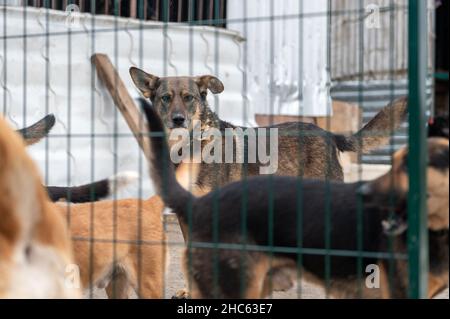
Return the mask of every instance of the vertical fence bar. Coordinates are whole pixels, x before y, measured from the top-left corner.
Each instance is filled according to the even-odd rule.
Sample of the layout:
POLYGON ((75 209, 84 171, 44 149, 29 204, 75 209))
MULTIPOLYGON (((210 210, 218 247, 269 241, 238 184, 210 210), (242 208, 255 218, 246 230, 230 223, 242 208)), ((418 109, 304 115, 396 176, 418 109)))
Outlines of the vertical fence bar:
MULTIPOLYGON (((143 8, 143 20, 147 20, 147 13, 148 3, 149 5, 148 1, 144 1, 143 8)), ((151 17, 150 18, 151 20, 151 17)))
POLYGON ((197 0, 197 20, 204 20, 203 11, 204 5, 203 7, 204 1, 202 0, 197 0))
POLYGON ((209 24, 215 26, 215 20, 213 23, 212 21, 214 17, 214 7, 215 5, 213 1, 209 1, 208 11, 208 15, 207 19, 210 21, 209 24))
POLYGON ((426 208, 426 176, 425 171, 427 159, 426 136, 426 97, 427 47, 427 1, 419 0, 409 0, 408 26, 409 78, 409 148, 408 163, 409 177, 408 212, 408 244, 409 266, 409 298, 425 298, 427 294, 428 253, 427 244, 428 240, 426 208))
MULTIPOLYGON (((156 0, 155 9, 155 20, 158 21, 159 21, 160 4, 160 0, 156 0)), ((162 14, 165 15, 165 13, 162 14)))
POLYGON ((130 15, 129 13, 130 18, 136 18, 137 14, 136 15, 137 11, 137 0, 131 0, 130 3, 130 10, 129 8, 130 13, 130 15))
POLYGON ((177 18, 177 22, 182 22, 183 5, 183 0, 179 0, 178 2, 178 6, 177 11, 178 9, 177 18))

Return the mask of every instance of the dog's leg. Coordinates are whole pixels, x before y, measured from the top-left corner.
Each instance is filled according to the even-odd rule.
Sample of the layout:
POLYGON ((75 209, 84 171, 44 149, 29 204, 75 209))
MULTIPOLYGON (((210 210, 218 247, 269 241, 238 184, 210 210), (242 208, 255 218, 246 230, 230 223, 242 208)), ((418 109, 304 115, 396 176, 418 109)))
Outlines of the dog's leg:
MULTIPOLYGON (((172 299, 190 299, 191 295, 188 288, 178 289, 177 292, 172 297, 172 299)), ((182 220, 178 218, 179 225, 182 233, 185 244, 188 240, 189 228, 187 224, 185 224, 182 220)), ((203 189, 195 185, 190 189, 195 196, 200 197, 206 194, 210 191, 212 190, 208 189, 203 189)), ((177 180, 178 178, 178 170, 177 172, 177 180)))
POLYGON ((129 285, 127 276, 122 273, 117 275, 111 280, 106 288, 106 292, 108 296, 109 299, 128 299, 130 291, 130 285, 129 285))
POLYGON ((108 284, 106 288, 106 292, 109 299, 128 299, 131 287, 129 283, 129 278, 125 270, 117 267, 115 273, 108 284))
POLYGON ((244 298, 249 299, 255 299, 266 298, 271 293, 273 288, 270 282, 268 274, 270 270, 270 266, 268 262, 267 258, 263 257, 263 258, 250 264, 248 269, 246 270, 248 273, 248 282, 246 285, 246 289, 245 293, 244 298))
POLYGON ((446 273, 441 276, 436 276, 429 273, 428 284, 428 298, 430 299, 434 297, 440 292, 444 289, 446 288, 448 280, 448 273, 446 273))
POLYGON ((139 249, 135 247, 127 258, 126 263, 129 282, 139 298, 148 299, 160 299, 164 298, 164 282, 166 267, 169 258, 167 258, 168 250, 165 244, 158 245, 154 245, 142 245, 139 249))
MULTIPOLYGON (((155 263, 156 259, 153 259, 151 264, 143 260, 142 265, 140 281, 138 286, 137 280, 133 280, 133 285, 137 294, 138 294, 139 298, 148 299, 162 299, 164 296, 164 265, 161 264, 161 261, 155 263)), ((143 252, 142 259, 146 259, 147 257, 143 252)), ((151 255, 147 258, 150 259, 154 257, 151 255)))

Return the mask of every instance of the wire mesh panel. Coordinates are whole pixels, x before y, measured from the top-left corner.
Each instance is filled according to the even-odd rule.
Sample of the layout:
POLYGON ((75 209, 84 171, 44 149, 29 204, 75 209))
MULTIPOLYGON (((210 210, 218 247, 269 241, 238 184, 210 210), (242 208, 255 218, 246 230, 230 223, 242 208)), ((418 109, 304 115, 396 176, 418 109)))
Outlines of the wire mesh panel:
MULTIPOLYGON (((44 1, 0 1, 2 116, 32 145, 27 150, 43 175, 43 186, 67 224, 72 242, 73 262, 66 270, 74 287, 82 288, 85 298, 290 298, 418 298, 448 296, 448 207, 441 195, 448 193, 448 139, 426 140, 427 126, 432 124, 435 65, 434 42, 434 13, 438 4, 433 1, 376 1, 220 0, 44 1), (35 125, 38 119, 54 114, 35 125)), ((447 71, 439 67, 440 82, 447 71)))

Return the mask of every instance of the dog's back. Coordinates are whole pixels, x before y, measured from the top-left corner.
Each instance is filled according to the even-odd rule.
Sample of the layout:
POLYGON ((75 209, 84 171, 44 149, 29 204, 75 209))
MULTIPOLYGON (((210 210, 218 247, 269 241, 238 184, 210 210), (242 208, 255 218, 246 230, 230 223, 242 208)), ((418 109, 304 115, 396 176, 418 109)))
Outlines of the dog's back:
POLYGON ((78 289, 74 286, 66 285, 65 276, 66 267, 72 263, 70 242, 65 223, 48 199, 35 166, 30 157, 26 154, 23 141, 16 133, 11 130, 4 120, 0 118, 0 298, 69 298, 78 296, 78 289))

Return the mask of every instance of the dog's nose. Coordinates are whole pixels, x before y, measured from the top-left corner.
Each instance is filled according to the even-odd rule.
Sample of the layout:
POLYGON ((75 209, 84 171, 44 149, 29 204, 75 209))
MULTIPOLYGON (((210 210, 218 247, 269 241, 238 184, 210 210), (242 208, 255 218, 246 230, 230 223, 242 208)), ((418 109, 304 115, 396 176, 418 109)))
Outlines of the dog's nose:
POLYGON ((183 125, 185 121, 185 117, 181 114, 178 113, 178 114, 173 115, 172 120, 173 123, 175 127, 179 127, 183 126, 183 125))

